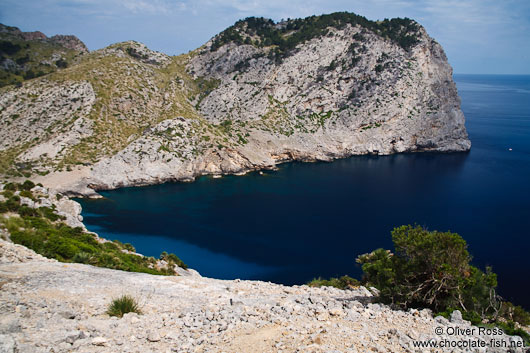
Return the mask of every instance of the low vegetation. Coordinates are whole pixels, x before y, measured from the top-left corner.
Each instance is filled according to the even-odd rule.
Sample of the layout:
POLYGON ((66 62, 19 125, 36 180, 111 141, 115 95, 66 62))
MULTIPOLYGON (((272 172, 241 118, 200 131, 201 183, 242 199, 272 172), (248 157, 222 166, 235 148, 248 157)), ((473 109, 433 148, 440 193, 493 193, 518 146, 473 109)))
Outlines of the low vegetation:
POLYGON ((470 264, 471 257, 467 249, 467 242, 458 233, 430 231, 422 227, 408 225, 395 228, 392 232, 395 254, 388 250, 378 249, 370 253, 359 256, 356 261, 361 264, 364 273, 363 282, 379 289, 381 301, 403 308, 429 308, 436 312, 447 315, 457 309, 463 312, 463 317, 475 324, 491 323, 503 327, 506 333, 521 335, 528 343, 530 336, 522 330, 516 328, 516 323, 523 326, 530 324, 530 315, 521 308, 503 300, 496 292, 497 276, 489 267, 485 272, 470 264))
POLYGON ((9 30, 14 28, 3 26, 8 29, 0 34, 0 61, 4 64, 0 71, 0 87, 8 85, 19 85, 24 81, 45 75, 67 67, 73 62, 79 54, 77 51, 63 47, 58 44, 42 40, 25 40, 12 34, 9 30), (60 55, 59 59, 55 58, 60 55))
POLYGON ((211 47, 213 52, 223 45, 232 42, 239 44, 249 44, 259 47, 265 47, 274 46, 274 50, 270 52, 273 59, 280 61, 285 57, 299 44, 320 36, 327 35, 330 27, 341 29, 348 25, 354 26, 358 25, 367 30, 392 41, 407 51, 418 42, 418 33, 419 27, 415 21, 405 18, 386 19, 382 21, 371 21, 362 16, 346 12, 338 12, 326 15, 313 16, 302 19, 292 19, 276 24, 270 19, 251 17, 239 21, 219 34, 215 39, 211 47))
POLYGON ((357 287, 360 285, 360 282, 356 279, 346 275, 338 278, 323 279, 321 277, 313 279, 307 285, 311 287, 317 287, 328 286, 335 287, 341 289, 349 289, 357 287))
POLYGON ((35 200, 36 196, 30 191, 34 185, 31 181, 27 181, 22 184, 10 183, 5 185, 2 195, 5 200, 0 203, 0 225, 7 229, 13 242, 25 246, 46 257, 56 259, 62 262, 74 262, 115 269, 134 272, 141 272, 160 275, 175 275, 174 266, 187 267, 176 255, 163 252, 160 259, 166 261, 166 266, 161 266, 155 258, 139 256, 131 244, 124 244, 118 241, 104 241, 78 227, 74 229, 63 222, 64 218, 57 214, 54 207, 46 207, 32 208, 21 203, 21 197, 25 197, 35 200))
POLYGON ((140 311, 139 305, 135 298, 129 295, 123 295, 123 296, 113 299, 109 306, 106 313, 110 316, 123 317, 124 314, 129 313, 134 313, 141 314, 141 309, 140 311))

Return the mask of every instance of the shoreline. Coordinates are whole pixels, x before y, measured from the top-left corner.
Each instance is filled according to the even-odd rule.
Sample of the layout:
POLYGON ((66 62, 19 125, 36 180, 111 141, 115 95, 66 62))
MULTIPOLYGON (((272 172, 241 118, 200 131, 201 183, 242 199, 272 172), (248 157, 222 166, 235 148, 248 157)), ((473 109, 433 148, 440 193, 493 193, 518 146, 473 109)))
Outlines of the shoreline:
POLYGON ((190 176, 170 176, 163 178, 155 178, 138 181, 132 181, 128 182, 125 180, 113 186, 90 183, 86 178, 90 178, 90 170, 93 166, 83 166, 67 172, 56 172, 50 173, 44 176, 32 176, 28 178, 12 178, 6 180, 18 182, 28 179, 32 180, 36 183, 40 183, 59 194, 73 198, 90 198, 97 199, 102 197, 98 191, 108 191, 132 187, 140 187, 177 182, 188 183, 195 182, 198 178, 203 177, 220 178, 228 176, 243 176, 255 172, 277 171, 281 165, 296 163, 331 163, 336 161, 359 157, 369 158, 388 157, 404 155, 417 155, 415 154, 435 155, 469 154, 471 149, 464 150, 446 151, 428 150, 422 150, 399 152, 384 154, 374 153, 352 154, 348 154, 337 156, 329 156, 329 158, 308 157, 298 158, 289 158, 281 160, 276 160, 274 165, 256 165, 252 167, 243 168, 239 170, 219 173, 213 172, 197 172, 190 176), (65 184, 64 179, 67 180, 65 184))

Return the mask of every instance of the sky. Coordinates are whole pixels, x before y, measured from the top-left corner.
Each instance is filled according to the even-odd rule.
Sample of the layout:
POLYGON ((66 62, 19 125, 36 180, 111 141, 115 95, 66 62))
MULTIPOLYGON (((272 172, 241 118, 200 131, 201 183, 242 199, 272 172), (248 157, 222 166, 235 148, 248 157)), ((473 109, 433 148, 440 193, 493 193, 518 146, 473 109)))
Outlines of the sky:
POLYGON ((276 20, 305 17, 338 11, 353 12, 373 20, 396 17, 407 17, 417 20, 444 48, 455 73, 486 74, 530 74, 530 0, 303 0, 83 0, 1 0, 0 5, 0 23, 18 27, 24 31, 40 31, 49 36, 56 34, 74 34, 84 42, 90 50, 98 49, 113 43, 129 40, 136 40, 146 44, 149 48, 173 55, 185 53, 200 46, 216 34, 240 19, 251 16, 262 16, 276 20))

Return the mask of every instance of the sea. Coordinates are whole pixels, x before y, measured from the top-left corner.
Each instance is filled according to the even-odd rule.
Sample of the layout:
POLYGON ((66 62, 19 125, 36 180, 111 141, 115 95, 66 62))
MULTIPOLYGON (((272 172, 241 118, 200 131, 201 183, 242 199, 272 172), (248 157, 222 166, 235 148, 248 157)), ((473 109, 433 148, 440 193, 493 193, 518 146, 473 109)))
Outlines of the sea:
POLYGON ((393 228, 405 224, 417 224, 432 230, 457 232, 467 241, 473 264, 484 270, 487 265, 498 275, 499 295, 530 310, 530 76, 504 75, 455 75, 472 149, 467 153, 414 153, 385 156, 357 156, 328 163, 285 163, 276 171, 218 178, 202 177, 192 183, 173 183, 100 192, 105 198, 98 200, 80 199, 87 228, 106 238, 133 244, 141 254, 157 256, 163 251, 174 253, 204 276, 222 279, 253 279, 285 284, 303 284, 314 278, 347 275, 360 278, 363 273, 355 260, 358 255, 380 248, 392 249, 391 232, 393 228))

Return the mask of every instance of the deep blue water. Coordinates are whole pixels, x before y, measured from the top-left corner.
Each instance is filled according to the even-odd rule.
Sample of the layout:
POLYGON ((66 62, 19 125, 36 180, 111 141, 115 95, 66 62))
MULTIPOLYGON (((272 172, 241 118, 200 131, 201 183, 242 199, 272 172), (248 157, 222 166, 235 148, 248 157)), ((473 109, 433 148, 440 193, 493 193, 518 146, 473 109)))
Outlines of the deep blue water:
POLYGON ((81 200, 86 226, 104 237, 132 243, 140 253, 157 256, 164 250, 175 253, 190 266, 206 276, 226 279, 258 279, 289 284, 300 284, 318 276, 326 277, 347 274, 358 277, 362 274, 355 260, 356 256, 379 247, 392 248, 390 232, 394 226, 417 223, 430 229, 457 231, 468 242, 474 265, 481 267, 490 265, 499 277, 500 295, 530 309, 530 237, 530 76, 455 75, 472 145, 470 153, 436 154, 406 154, 380 157, 368 156, 354 157, 329 163, 293 163, 282 165, 278 171, 213 179, 205 176, 193 183, 176 183, 103 192, 104 200, 81 200))

